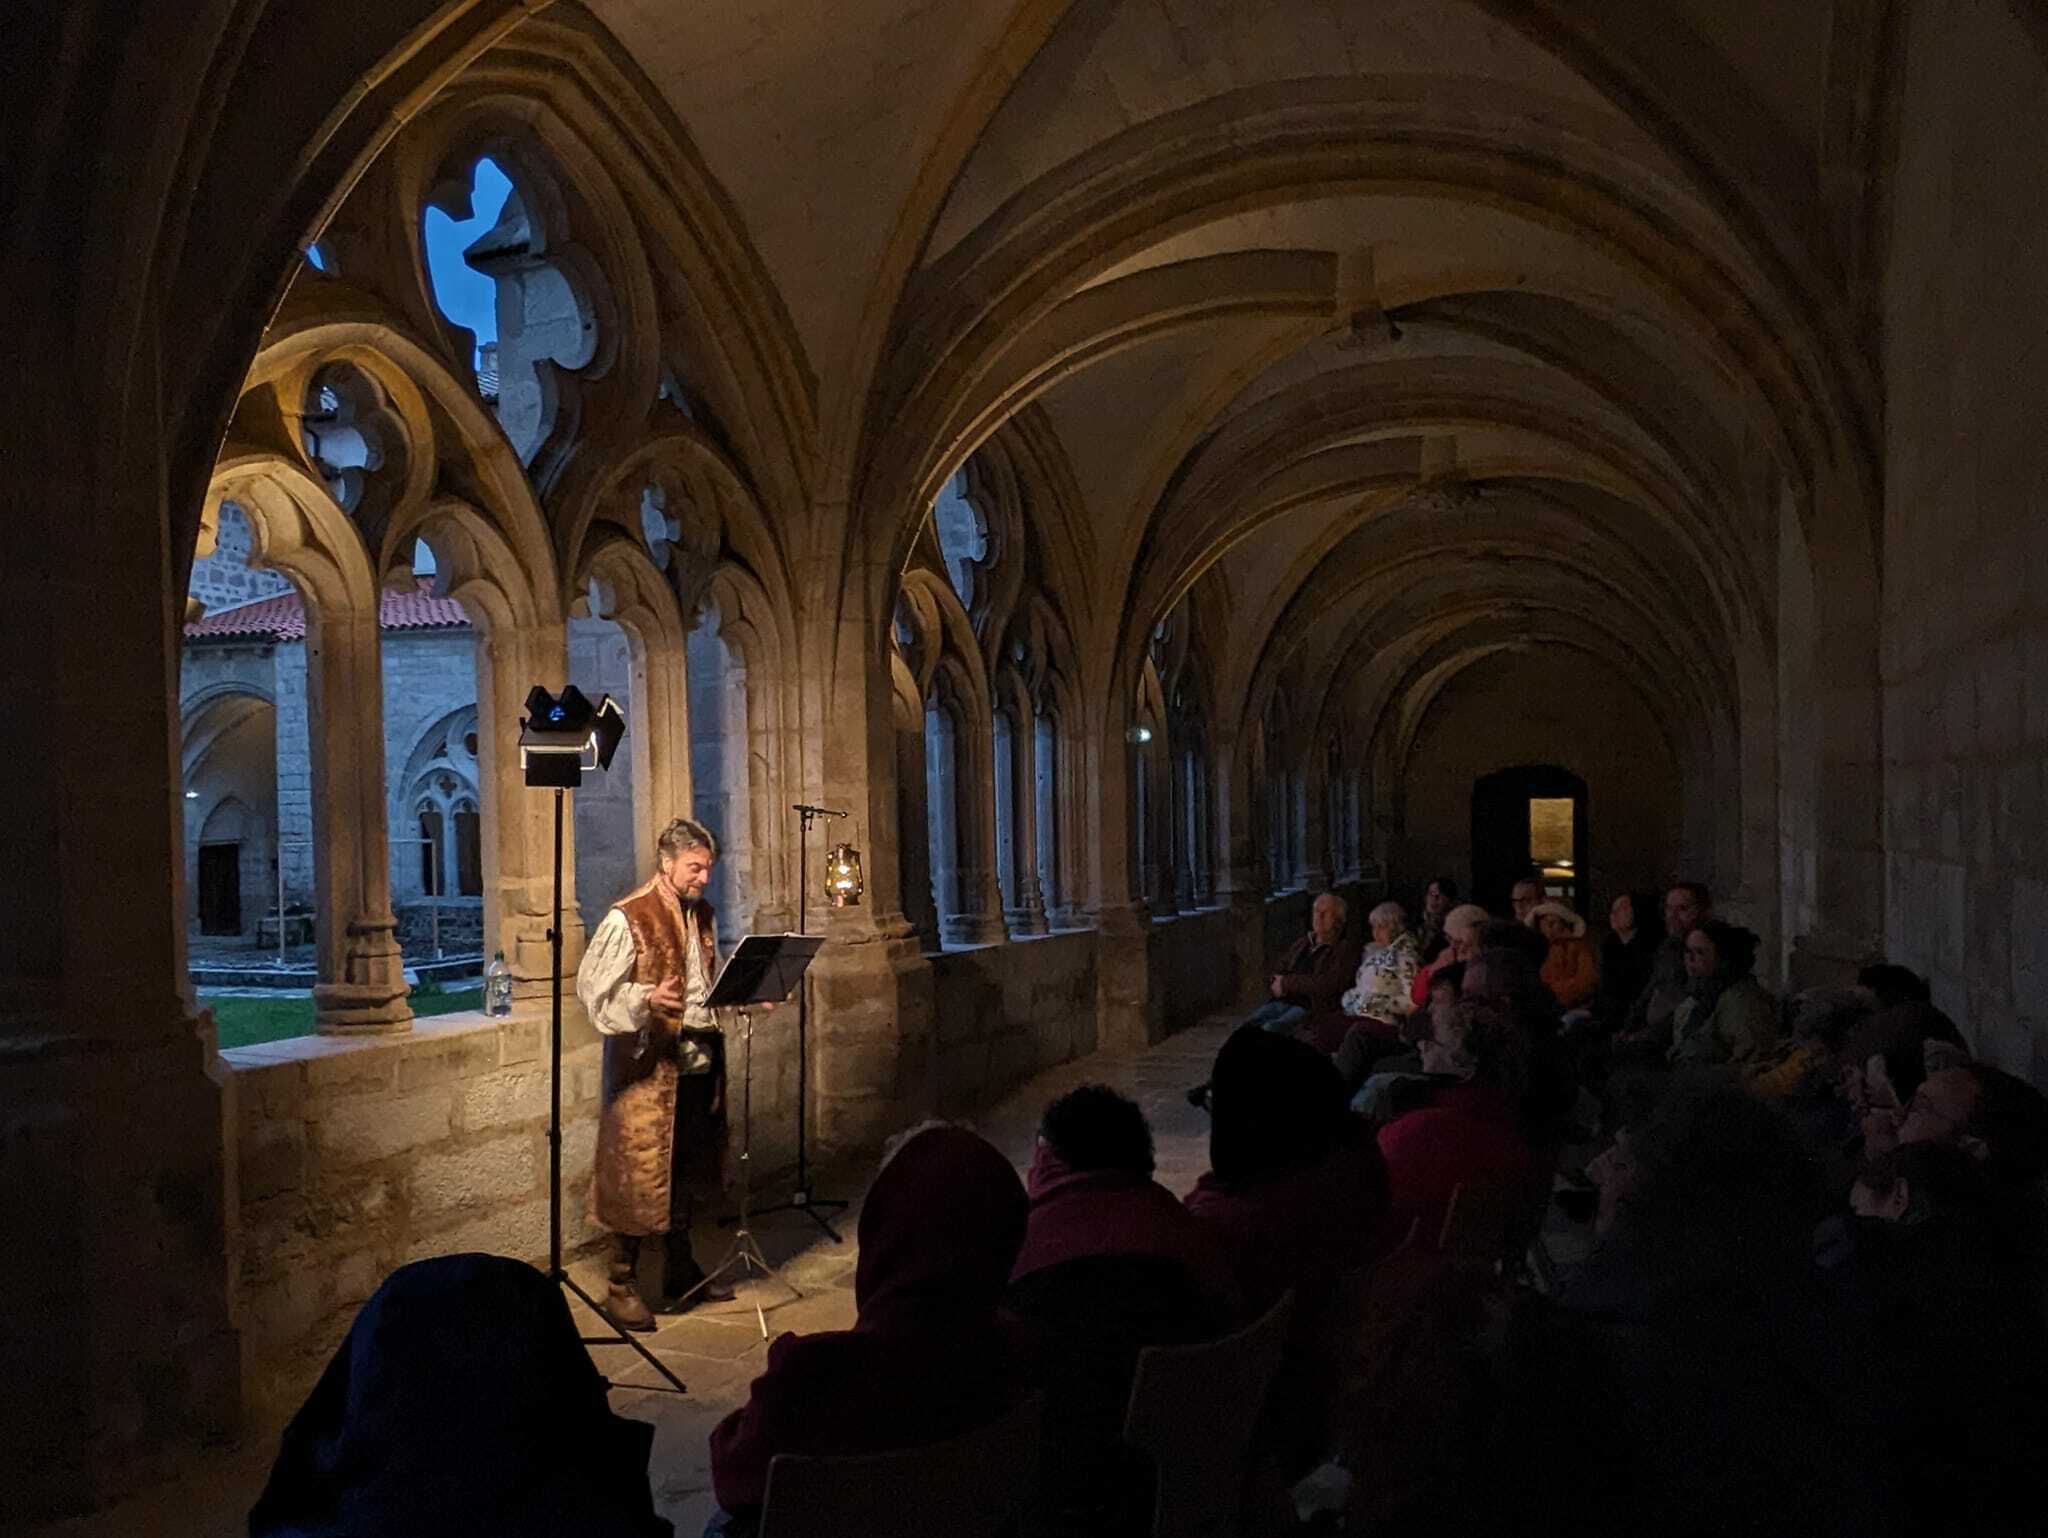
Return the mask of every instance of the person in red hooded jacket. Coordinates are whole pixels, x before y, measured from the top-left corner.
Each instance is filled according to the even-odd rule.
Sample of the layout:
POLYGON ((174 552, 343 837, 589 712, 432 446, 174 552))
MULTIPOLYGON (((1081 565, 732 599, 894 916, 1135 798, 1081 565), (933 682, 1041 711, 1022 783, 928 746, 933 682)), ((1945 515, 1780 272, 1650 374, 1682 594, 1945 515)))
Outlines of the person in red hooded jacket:
POLYGON ((710 1530, 736 1534, 753 1531, 765 1498, 770 1461, 778 1454, 855 1455, 904 1449, 946 1440, 995 1421, 1029 1393, 1022 1341, 997 1311, 1025 1234, 1027 1199, 1015 1169, 991 1144, 963 1128, 936 1124, 912 1130, 885 1160, 860 1210, 855 1288, 858 1317, 851 1330, 780 1336, 769 1349, 766 1371, 752 1383, 747 1401, 713 1429, 709 1443, 713 1491, 726 1516, 710 1530))

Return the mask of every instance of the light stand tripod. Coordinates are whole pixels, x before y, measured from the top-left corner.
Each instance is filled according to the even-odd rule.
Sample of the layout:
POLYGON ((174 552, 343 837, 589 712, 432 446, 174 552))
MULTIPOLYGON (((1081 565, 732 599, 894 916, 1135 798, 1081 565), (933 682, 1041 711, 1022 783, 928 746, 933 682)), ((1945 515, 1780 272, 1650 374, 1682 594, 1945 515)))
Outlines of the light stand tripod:
POLYGON ((688 1393, 685 1385, 672 1370, 620 1324, 597 1299, 593 1297, 567 1271, 562 1262, 561 1207, 561 1149, 562 955, 562 887, 564 789, 557 785, 554 796, 553 905, 550 931, 551 964, 549 1174, 549 1279, 581 1298, 613 1332, 610 1336, 581 1336, 585 1345, 626 1345, 636 1352, 666 1380, 665 1384, 632 1385, 665 1392, 688 1393))
MULTIPOLYGON (((798 1065, 796 1190, 788 1201, 761 1209, 761 1217, 790 1210, 804 1213, 836 1244, 844 1240, 824 1214, 843 1212, 849 1205, 848 1200, 818 1197, 811 1189, 807 1150, 808 1048, 808 985, 798 995, 797 1049, 798 1065)), ((812 825, 817 819, 845 817, 846 813, 806 804, 796 804, 792 808, 800 817, 798 902, 796 934, 806 935, 809 894, 808 844, 812 825)))

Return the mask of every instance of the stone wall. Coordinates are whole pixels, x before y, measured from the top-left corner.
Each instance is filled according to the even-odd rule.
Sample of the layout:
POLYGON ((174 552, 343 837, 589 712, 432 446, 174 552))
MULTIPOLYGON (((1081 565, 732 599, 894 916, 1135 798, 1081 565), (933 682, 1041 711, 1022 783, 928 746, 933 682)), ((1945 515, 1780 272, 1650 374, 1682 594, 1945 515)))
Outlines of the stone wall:
POLYGON ((968 1115, 1032 1074, 1095 1051, 1098 938, 1090 930, 946 952, 932 958, 936 1013, 935 1039, 937 1112, 947 1116, 968 1115))
POLYGON ((1406 824, 1390 864, 1407 879, 1427 879, 1426 873, 1448 871, 1469 882, 1471 874, 1471 796, 1475 780, 1497 770, 1525 763, 1557 763, 1587 781, 1588 892, 1597 913, 1617 890, 1658 886, 1673 877, 1681 861, 1681 791, 1678 770, 1670 749, 1640 698, 1614 674, 1589 660, 1551 650, 1488 658, 1460 674, 1428 709, 1406 766, 1406 824))
POLYGON ((1883 316, 1886 409, 1883 645, 1887 954, 1932 975, 1937 1002, 1956 1015, 1979 1052, 1998 1064, 2048 1083, 2048 784, 2048 526, 2043 519, 2048 447, 2038 416, 2048 377, 2047 191, 2038 133, 2015 128, 2048 115, 2048 69, 2012 7, 1950 0, 1910 10, 1883 316))
MULTIPOLYGON (((546 1009, 528 1007, 502 1020, 461 1014, 418 1021, 410 1036, 388 1039, 313 1037, 223 1052, 233 1315, 242 1332, 245 1388, 254 1409, 275 1414, 293 1409, 376 1285, 398 1265, 435 1255, 480 1249, 544 1263, 548 1246, 548 1045, 546 1009)), ((595 1140, 601 1048, 574 1004, 565 1023, 563 1070, 564 1249, 573 1254, 597 1241, 584 1213, 595 1140)))
POLYGON ((254 533, 245 513, 234 502, 223 502, 219 509, 214 554, 194 560, 187 594, 202 603, 209 614, 290 591, 290 581, 277 571, 252 568, 248 563, 254 547, 254 533))

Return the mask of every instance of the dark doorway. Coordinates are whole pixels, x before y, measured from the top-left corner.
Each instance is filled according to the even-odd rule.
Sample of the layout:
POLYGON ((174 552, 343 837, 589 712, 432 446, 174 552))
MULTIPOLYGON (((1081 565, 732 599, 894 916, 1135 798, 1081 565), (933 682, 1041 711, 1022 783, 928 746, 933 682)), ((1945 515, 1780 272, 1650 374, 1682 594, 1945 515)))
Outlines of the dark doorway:
POLYGON ((242 930, 242 913, 240 888, 241 846, 239 842, 201 844, 198 853, 198 908, 201 934, 210 935, 239 935, 242 930))
POLYGON ((1498 771, 1474 782, 1471 810, 1473 899, 1496 914, 1509 912, 1509 894, 1515 882, 1532 875, 1542 880, 1547 895, 1557 897, 1584 913, 1587 839, 1587 797, 1584 779, 1555 765, 1524 765, 1498 771))

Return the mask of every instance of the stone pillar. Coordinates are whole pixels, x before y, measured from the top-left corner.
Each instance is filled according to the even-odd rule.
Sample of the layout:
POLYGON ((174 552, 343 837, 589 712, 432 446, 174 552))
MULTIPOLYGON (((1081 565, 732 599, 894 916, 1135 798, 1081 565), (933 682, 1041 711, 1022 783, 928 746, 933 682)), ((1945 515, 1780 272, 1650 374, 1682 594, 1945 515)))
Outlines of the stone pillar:
POLYGON ((1217 837, 1224 862, 1217 886, 1217 895, 1230 912, 1239 1002, 1250 1006, 1264 1000, 1267 957, 1264 953, 1264 918, 1266 887, 1257 836, 1258 813, 1249 758, 1232 738, 1220 735, 1215 742, 1213 766, 1217 837))
POLYGON ((1009 751, 1012 857, 1015 901, 1005 908, 1003 916, 1009 935, 1038 936, 1048 932, 1047 912, 1039 873, 1038 802, 1036 791, 1036 736, 1032 714, 1019 698, 1019 708, 1010 716, 1009 751))
POLYGON ((947 941, 963 945, 1003 943, 1007 938, 996 858, 993 732, 991 720, 974 723, 962 721, 954 758, 956 776, 955 801, 958 842, 956 881, 958 911, 943 916, 947 941))
POLYGON ((926 775, 926 752, 923 711, 897 692, 892 701, 896 748, 895 775, 897 809, 894 844, 900 870, 899 893, 900 906, 922 952, 935 954, 940 948, 940 923, 933 892, 929 844, 929 806, 926 775))
POLYGON ((383 1033, 409 1030, 412 1018, 389 892, 390 867, 379 627, 377 613, 328 616, 309 604, 306 680, 312 789, 317 981, 314 993, 318 1030, 330 1034, 383 1033))
MULTIPOLYGON (((517 744, 527 695, 536 683, 558 691, 569 677, 565 626, 560 620, 520 625, 495 617, 479 626, 477 673, 479 712, 479 773, 483 795, 481 836, 485 903, 484 951, 503 950, 512 972, 515 997, 543 997, 550 991, 551 959, 547 932, 552 918, 554 792, 524 785, 517 744)), ((564 810, 562 855, 563 963, 565 977, 572 977, 583 952, 584 932, 575 896, 574 818, 564 810)))
MULTIPOLYGON (((32 278, 0 257, 19 357, 37 361, 0 379, 0 681, 0 801, 9 819, 0 903, 0 1230, 15 1240, 0 1275, 0 1445, 6 1447, 5 1511, 15 1521, 102 1505, 236 1434, 240 1415, 240 1341, 230 1318, 225 1090, 213 1075, 212 1021, 194 1008, 188 985, 175 688, 184 558, 172 545, 167 463, 161 383, 153 358, 112 357, 97 327, 118 304, 87 303, 51 275, 72 269, 62 244, 83 220, 36 220, 34 207, 16 211, 13 249, 48 254, 53 264, 32 278)), ((142 285, 140 262, 108 245, 75 264, 85 294, 142 285)), ((73 167, 57 183, 93 189, 88 207, 120 183, 53 137, 46 154, 73 167)), ((74 79, 55 62, 21 76, 74 79)), ((112 84, 96 66, 95 95, 112 84)))
POLYGON ((1312 894, 1327 890, 1332 882, 1333 874, 1330 851, 1329 798, 1326 761, 1320 754, 1310 753, 1301 772, 1305 783, 1303 794, 1303 817, 1302 882, 1312 894))
MULTIPOLYGON (((929 1113, 936 1096, 932 970, 902 909, 904 853, 927 836, 923 824, 902 825, 897 780, 899 745, 908 731, 892 708, 895 690, 886 638, 898 574, 884 561, 859 562, 843 573, 836 551, 829 548, 798 567, 798 657, 808 659, 802 683, 822 720, 807 767, 815 786, 790 786, 786 800, 812 800, 854 811, 851 839, 865 847, 866 902, 827 913, 827 943, 812 968, 810 1115, 813 1151, 822 1156, 870 1148, 929 1113)), ((914 743, 900 748, 902 768, 922 780, 923 751, 921 711, 914 743)), ((846 509, 820 509, 819 526, 829 531, 844 529, 846 509)))
POLYGON ((1098 929, 1097 1010, 1100 1046, 1111 1049, 1143 1047, 1164 1037, 1164 1001, 1153 985, 1150 917, 1140 889, 1142 875, 1135 862, 1135 828, 1136 748, 1129 739, 1130 722, 1122 690, 1113 691, 1097 740, 1100 761, 1092 780, 1096 791, 1094 813, 1098 929))

